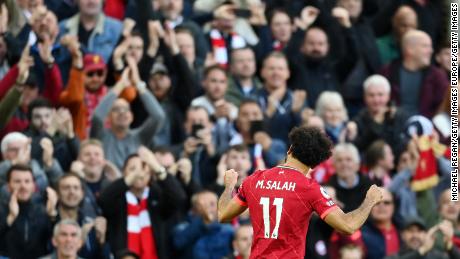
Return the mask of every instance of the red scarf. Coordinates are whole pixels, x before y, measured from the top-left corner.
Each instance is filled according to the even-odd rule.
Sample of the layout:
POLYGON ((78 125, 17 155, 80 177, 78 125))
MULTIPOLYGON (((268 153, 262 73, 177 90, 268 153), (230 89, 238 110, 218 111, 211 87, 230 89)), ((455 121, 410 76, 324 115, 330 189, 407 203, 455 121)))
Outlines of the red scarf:
POLYGON ((435 140, 432 136, 421 136, 418 140, 420 148, 419 152, 420 158, 411 183, 412 190, 417 192, 432 188, 437 185, 439 180, 438 173, 436 155, 443 155, 447 158, 450 154, 450 150, 445 145, 441 144, 435 140))
POLYGON ((127 219, 127 237, 128 249, 140 256, 141 259, 158 259, 156 247, 150 220, 150 217, 147 206, 148 201, 147 200, 149 193, 149 188, 146 188, 143 193, 141 201, 139 202, 135 195, 129 191, 126 192, 127 211, 128 216, 127 219))
POLYGON ((86 90, 85 89, 84 98, 87 109, 86 110, 86 131, 89 137, 89 134, 91 125, 91 121, 94 111, 101 100, 106 94, 107 92, 107 87, 104 85, 97 90, 93 92, 86 90))
POLYGON ((458 237, 454 235, 452 239, 454 245, 458 248, 460 248, 460 237, 458 237))
POLYGON ((273 43, 273 50, 278 51, 282 51, 284 47, 284 46, 280 41, 276 40, 273 43))
MULTIPOLYGON (((210 37, 214 58, 217 63, 224 68, 227 68, 228 62, 228 52, 225 40, 220 31, 216 29, 212 29, 210 32, 210 37)), ((242 48, 246 46, 246 42, 242 37, 235 33, 231 33, 231 49, 235 49, 242 48)))

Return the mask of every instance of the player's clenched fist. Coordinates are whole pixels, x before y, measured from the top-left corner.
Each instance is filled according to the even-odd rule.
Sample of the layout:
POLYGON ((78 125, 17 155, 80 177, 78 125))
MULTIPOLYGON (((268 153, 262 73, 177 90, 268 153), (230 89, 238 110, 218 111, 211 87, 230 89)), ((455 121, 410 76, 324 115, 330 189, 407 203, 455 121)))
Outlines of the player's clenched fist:
POLYGON ((375 204, 382 200, 383 198, 383 192, 382 188, 381 188, 374 184, 369 189, 366 195, 366 199, 367 199, 373 203, 375 204))
POLYGON ((238 174, 234 169, 229 169, 231 170, 227 170, 225 173, 224 183, 226 188, 234 188, 237 182, 238 174))

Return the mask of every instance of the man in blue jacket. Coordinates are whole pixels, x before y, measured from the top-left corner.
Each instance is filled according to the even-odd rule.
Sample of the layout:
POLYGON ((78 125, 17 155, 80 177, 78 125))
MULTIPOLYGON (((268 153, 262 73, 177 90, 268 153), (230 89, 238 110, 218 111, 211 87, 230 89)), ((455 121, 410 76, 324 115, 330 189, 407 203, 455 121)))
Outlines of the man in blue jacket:
POLYGON ((175 248, 180 254, 180 258, 198 258, 203 259, 208 258, 219 259, 227 255, 231 252, 231 243, 233 236, 233 229, 231 225, 227 224, 222 224, 217 222, 217 195, 211 191, 205 190, 192 195, 192 210, 188 219, 184 222, 176 226, 173 233, 173 244, 175 248))
POLYGON ((79 0, 78 5, 80 12, 68 19, 64 20, 59 24, 61 35, 70 34, 78 37, 80 43, 85 51, 86 52, 98 54, 104 58, 105 62, 109 60, 115 47, 119 40, 123 27, 121 22, 106 16, 102 11, 103 0, 79 0))

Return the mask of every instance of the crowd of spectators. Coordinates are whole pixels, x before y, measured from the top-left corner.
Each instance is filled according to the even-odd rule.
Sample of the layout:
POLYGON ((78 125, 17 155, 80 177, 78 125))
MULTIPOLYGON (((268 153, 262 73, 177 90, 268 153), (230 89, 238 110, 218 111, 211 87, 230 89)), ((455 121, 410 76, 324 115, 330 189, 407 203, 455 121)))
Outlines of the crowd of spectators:
POLYGON ((450 44, 447 39, 449 0, 50 0, 1 0, 0 5, 0 137, 1 147, 0 178, 0 258, 22 259, 39 258, 85 258, 90 259, 123 258, 161 259, 172 258, 249 258, 253 234, 248 211, 228 225, 217 222, 217 201, 224 188, 224 172, 232 168, 239 173, 238 186, 251 173, 283 163, 289 145, 288 132, 296 126, 318 127, 328 135, 335 145, 332 157, 314 168, 311 174, 345 212, 356 209, 364 199, 367 190, 373 183, 385 188, 384 198, 372 210, 370 217, 361 230, 350 236, 334 231, 316 215, 312 215, 306 246, 306 258, 372 258, 460 258, 460 204, 450 201, 450 44))

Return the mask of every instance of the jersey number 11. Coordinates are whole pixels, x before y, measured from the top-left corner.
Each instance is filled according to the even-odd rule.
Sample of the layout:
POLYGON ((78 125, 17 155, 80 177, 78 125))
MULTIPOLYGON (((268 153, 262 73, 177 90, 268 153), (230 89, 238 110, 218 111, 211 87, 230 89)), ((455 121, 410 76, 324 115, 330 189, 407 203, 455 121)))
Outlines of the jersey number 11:
POLYGON ((274 198, 273 205, 276 206, 276 216, 275 227, 270 237, 270 215, 269 210, 270 202, 270 198, 266 197, 261 197, 260 202, 262 206, 263 211, 264 231, 264 237, 267 238, 277 239, 278 237, 278 233, 282 212, 283 198, 274 198))

